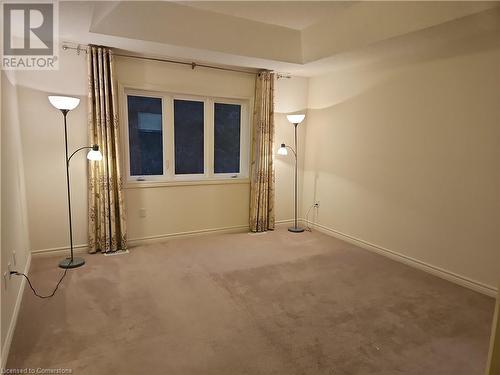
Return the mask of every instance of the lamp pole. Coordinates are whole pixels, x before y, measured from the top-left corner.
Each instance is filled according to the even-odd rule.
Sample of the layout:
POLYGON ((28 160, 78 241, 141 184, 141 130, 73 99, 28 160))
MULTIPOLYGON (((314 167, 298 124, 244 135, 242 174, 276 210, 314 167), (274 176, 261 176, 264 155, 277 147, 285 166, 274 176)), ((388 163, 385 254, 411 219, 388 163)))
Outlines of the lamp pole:
POLYGON ((287 155, 287 149, 289 149, 293 152, 295 159, 294 192, 294 226, 289 228, 288 227, 288 231, 296 233, 304 232, 304 228, 298 226, 298 166, 297 143, 297 128, 300 123, 304 120, 305 116, 304 114, 299 114, 295 115, 286 115, 289 122, 294 125, 294 148, 288 146, 283 142, 278 150, 278 155, 287 155))
POLYGON ((295 158, 295 164, 294 187, 294 226, 287 229, 291 232, 298 233, 304 232, 304 228, 298 227, 298 214, 297 210, 298 204, 298 158, 297 151, 298 153, 297 144, 297 128, 300 123, 294 123, 294 147, 293 151, 295 158))
MULTIPOLYGON (((74 260, 73 247, 72 221, 71 198, 70 183, 69 164, 68 147, 67 124, 67 116, 68 110, 60 110, 63 114, 64 120, 65 144, 66 167, 67 197, 68 203, 69 225, 70 249, 70 260, 69 264, 73 264, 74 260)), ((63 263, 61 262, 60 266, 63 263)))
POLYGON ((59 267, 64 268, 76 268, 81 266, 85 264, 85 260, 82 258, 75 258, 74 255, 73 234, 72 231, 72 217, 71 200, 70 177, 69 166, 70 158, 78 151, 85 148, 81 148, 76 151, 70 156, 68 156, 68 146, 67 123, 67 115, 69 111, 68 109, 61 109, 64 119, 65 148, 65 154, 67 189, 68 210, 69 226, 70 250, 70 257, 64 259, 59 263, 59 267))

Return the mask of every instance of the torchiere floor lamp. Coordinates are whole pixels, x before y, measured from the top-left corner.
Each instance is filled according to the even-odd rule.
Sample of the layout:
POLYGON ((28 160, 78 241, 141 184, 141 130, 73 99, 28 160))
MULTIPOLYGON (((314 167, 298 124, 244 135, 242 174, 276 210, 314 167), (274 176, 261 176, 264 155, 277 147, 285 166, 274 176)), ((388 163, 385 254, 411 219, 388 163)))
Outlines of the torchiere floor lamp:
POLYGON ((68 268, 76 268, 85 264, 84 258, 74 257, 73 250, 72 218, 71 204, 70 183, 69 164, 72 157, 79 151, 86 149, 90 149, 87 155, 87 158, 92 161, 99 161, 103 159, 98 145, 80 147, 68 156, 67 116, 68 112, 76 108, 80 102, 79 98, 60 96, 49 96, 49 101, 54 107, 62 112, 64 119, 65 151, 67 189, 68 208, 69 218, 70 257, 60 260, 59 267, 67 269, 68 268))
POLYGON ((288 227, 288 231, 296 233, 304 232, 304 228, 298 226, 297 212, 298 196, 297 198, 298 182, 298 166, 297 143, 297 128, 300 123, 304 120, 305 116, 304 114, 298 114, 294 115, 287 115, 288 121, 294 125, 294 148, 293 148, 282 143, 278 150, 278 154, 283 155, 288 155, 287 148, 291 150, 295 157, 295 175, 294 198, 294 226, 289 228, 288 227))

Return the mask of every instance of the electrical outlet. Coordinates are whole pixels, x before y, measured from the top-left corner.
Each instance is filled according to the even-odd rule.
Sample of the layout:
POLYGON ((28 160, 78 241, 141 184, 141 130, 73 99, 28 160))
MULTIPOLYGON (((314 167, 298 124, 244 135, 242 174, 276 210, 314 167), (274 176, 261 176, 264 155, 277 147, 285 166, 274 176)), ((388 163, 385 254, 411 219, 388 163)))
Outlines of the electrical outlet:
POLYGON ((141 218, 145 218, 147 216, 147 212, 145 208, 141 208, 140 210, 139 208, 139 215, 141 218))

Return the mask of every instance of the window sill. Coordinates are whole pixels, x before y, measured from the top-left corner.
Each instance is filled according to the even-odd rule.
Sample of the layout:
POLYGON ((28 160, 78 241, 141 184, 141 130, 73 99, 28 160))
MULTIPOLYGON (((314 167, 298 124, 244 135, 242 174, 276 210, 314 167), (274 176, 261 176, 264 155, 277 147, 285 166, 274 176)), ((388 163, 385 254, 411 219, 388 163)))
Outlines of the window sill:
POLYGON ((128 181, 123 188, 128 189, 151 188, 166 187, 186 186, 205 185, 215 185, 238 184, 250 184, 250 178, 231 178, 223 179, 220 178, 216 179, 192 180, 161 181, 128 181))

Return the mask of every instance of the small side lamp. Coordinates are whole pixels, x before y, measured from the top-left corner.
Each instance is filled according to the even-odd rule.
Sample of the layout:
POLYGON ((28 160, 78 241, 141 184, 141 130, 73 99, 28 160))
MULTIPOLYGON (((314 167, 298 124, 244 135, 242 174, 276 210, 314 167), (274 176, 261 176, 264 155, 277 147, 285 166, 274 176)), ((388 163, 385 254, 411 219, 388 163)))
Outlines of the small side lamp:
POLYGON ((288 155, 288 152, 285 144, 283 142, 277 152, 279 155, 283 155, 284 156, 288 155))
POLYGON ((87 155, 87 159, 93 161, 101 161, 103 157, 101 152, 99 150, 99 146, 97 145, 93 145, 87 155))

